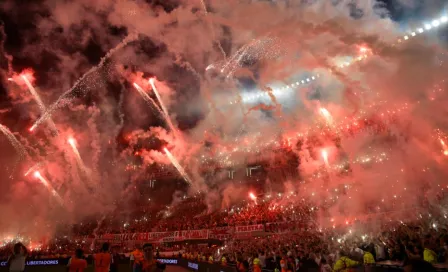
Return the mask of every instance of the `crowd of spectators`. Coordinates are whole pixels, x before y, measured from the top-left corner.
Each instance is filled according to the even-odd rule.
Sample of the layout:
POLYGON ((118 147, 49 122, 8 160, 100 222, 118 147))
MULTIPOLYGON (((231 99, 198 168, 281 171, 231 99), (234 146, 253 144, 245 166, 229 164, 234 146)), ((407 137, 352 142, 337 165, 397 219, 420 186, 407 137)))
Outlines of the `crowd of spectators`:
MULTIPOLYGON (((50 258, 70 256, 76 248, 83 248, 86 254, 96 252, 95 246, 91 240, 79 238, 88 234, 93 239, 99 234, 108 233, 165 231, 200 229, 212 229, 216 227, 237 226, 259 224, 264 224, 264 233, 242 237, 230 237, 220 245, 202 244, 190 244, 186 241, 175 244, 162 244, 157 246, 159 251, 181 252, 181 257, 201 261, 218 262, 224 265, 232 264, 248 268, 254 266, 269 269, 280 269, 286 265, 292 271, 312 271, 316 269, 327 272, 329 267, 334 268, 340 267, 342 259, 343 266, 370 265, 376 262, 387 260, 406 264, 421 260, 431 264, 448 263, 448 234, 443 222, 443 217, 435 224, 436 218, 423 217, 406 224, 399 220, 389 221, 381 227, 382 231, 374 230, 364 222, 364 227, 357 227, 353 224, 320 229, 315 222, 319 209, 303 202, 285 198, 260 199, 256 202, 248 202, 210 213, 201 198, 190 198, 182 201, 176 205, 160 210, 137 214, 138 218, 134 218, 124 221, 118 217, 80 223, 73 227, 74 235, 56 238, 39 247, 29 250, 29 258, 50 258)), ((5 259, 10 251, 10 243, 0 248, 0 259, 5 259)), ((133 250, 121 244, 120 251, 124 253, 133 250)))
POLYGON ((186 230, 209 229, 219 227, 264 224, 278 222, 282 222, 299 221, 303 222, 312 220, 313 214, 316 210, 312 207, 302 202, 298 203, 294 203, 293 199, 279 198, 265 199, 256 203, 252 201, 241 203, 222 210, 210 211, 205 203, 203 198, 188 198, 172 206, 166 206, 124 215, 119 213, 115 213, 98 221, 90 219, 78 224, 73 227, 72 233, 77 236, 110 233, 123 233, 156 232, 186 230))
POLYGON ((343 271, 347 268, 361 266, 372 266, 378 262, 387 261, 398 266, 415 265, 420 265, 431 271, 432 265, 442 268, 448 268, 448 234, 446 228, 424 228, 425 224, 411 225, 403 224, 374 235, 343 234, 340 230, 333 230, 321 231, 310 228, 306 230, 271 234, 267 236, 241 240, 233 239, 227 242, 225 246, 214 248, 211 253, 211 248, 192 245, 185 248, 184 258, 193 259, 205 261, 214 252, 213 259, 225 265, 235 265, 245 271, 254 266, 271 270, 280 269, 287 267, 287 271, 343 271))

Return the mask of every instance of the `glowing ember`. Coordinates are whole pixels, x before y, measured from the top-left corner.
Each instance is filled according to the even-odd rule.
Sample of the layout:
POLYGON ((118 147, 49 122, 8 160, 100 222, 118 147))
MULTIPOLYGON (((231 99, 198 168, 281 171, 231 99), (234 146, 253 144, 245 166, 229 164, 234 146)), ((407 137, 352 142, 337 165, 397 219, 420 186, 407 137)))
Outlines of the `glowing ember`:
POLYGON ((15 149, 19 155, 21 159, 26 156, 27 153, 24 147, 18 140, 16 137, 7 127, 0 124, 0 130, 7 138, 11 144, 15 149))
POLYGON ((152 78, 148 80, 160 105, 166 121, 168 125, 173 133, 176 133, 176 129, 173 124, 166 108, 163 102, 155 85, 155 80, 156 79, 152 78))
POLYGON ((48 190, 56 199, 61 205, 63 205, 63 201, 59 194, 55 191, 51 184, 43 177, 39 171, 37 171, 34 173, 34 177, 40 180, 41 182, 48 190))
POLYGON ((328 165, 329 167, 328 154, 327 149, 326 151, 325 149, 321 151, 321 155, 327 167, 328 165))
POLYGON ((168 123, 168 121, 165 116, 165 115, 159 108, 154 100, 141 88, 138 84, 134 82, 133 85, 135 88, 139 93, 147 104, 152 108, 156 110, 159 114, 165 118, 164 120, 168 123))
POLYGON ((72 149, 79 167, 84 173, 88 174, 87 168, 84 163, 81 157, 78 149, 76 145, 76 140, 72 137, 70 137, 67 141, 71 147, 72 149))
POLYGON ((74 138, 70 138, 69 137, 68 142, 72 147, 76 147, 76 142, 74 138))
POLYGON ((332 122, 332 117, 329 111, 325 108, 320 108, 320 112, 327 122, 327 123, 331 124, 332 122))
POLYGON ((167 148, 164 148, 165 153, 170 160, 171 162, 175 167, 184 179, 186 181, 191 185, 191 180, 188 175, 178 161, 171 153, 167 148))
POLYGON ((34 172, 34 177, 39 178, 41 177, 41 175, 39 171, 35 171, 37 172, 34 172))
MULTIPOLYGON (((45 114, 46 110, 46 108, 41 99, 39 95, 29 80, 27 74, 22 74, 21 77, 25 83, 36 102, 37 103, 42 114, 45 114)), ((53 133, 57 134, 57 130, 55 125, 50 116, 48 119, 48 123, 53 133)), ((29 130, 32 131, 34 130, 34 127, 33 127, 29 130)))
POLYGON ((254 201, 258 198, 253 194, 255 193, 250 192, 249 195, 250 199, 254 200, 254 201))

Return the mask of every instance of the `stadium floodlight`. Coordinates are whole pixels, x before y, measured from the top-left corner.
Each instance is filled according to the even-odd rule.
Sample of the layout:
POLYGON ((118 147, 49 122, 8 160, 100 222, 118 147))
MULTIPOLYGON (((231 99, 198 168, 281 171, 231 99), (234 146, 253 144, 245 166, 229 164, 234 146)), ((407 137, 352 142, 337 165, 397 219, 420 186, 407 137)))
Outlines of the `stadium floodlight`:
POLYGON ((424 25, 426 30, 429 30, 433 27, 429 24, 426 24, 424 25))
POLYGON ((434 27, 438 27, 440 25, 440 21, 438 20, 434 20, 433 22, 432 20, 432 24, 434 27))
POLYGON ((416 33, 414 32, 411 33, 412 36, 416 36, 416 33))
POLYGON ((442 16, 440 19, 441 22, 444 23, 448 22, 448 16, 442 16))
POLYGON ((404 40, 408 40, 409 38, 406 34, 404 37, 404 40))
POLYGON ((418 31, 419 33, 423 33, 424 31, 424 29, 423 28, 419 28, 418 31))

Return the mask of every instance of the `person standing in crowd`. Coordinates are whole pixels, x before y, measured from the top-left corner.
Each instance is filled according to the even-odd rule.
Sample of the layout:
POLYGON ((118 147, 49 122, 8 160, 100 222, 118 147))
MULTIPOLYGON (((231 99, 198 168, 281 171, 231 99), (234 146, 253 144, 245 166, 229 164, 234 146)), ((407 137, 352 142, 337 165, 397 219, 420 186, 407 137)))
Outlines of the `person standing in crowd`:
POLYGON ((136 248, 130 255, 130 264, 133 272, 141 272, 142 270, 142 261, 144 260, 144 256, 142 251, 140 250, 141 248, 139 244, 138 245, 137 243, 136 248))
POLYGON ((83 257, 83 250, 79 248, 75 250, 75 256, 71 257, 67 265, 69 272, 83 272, 87 267, 87 262, 83 257))
POLYGON ((251 271, 256 272, 261 272, 261 265, 259 257, 258 259, 258 254, 255 253, 253 257, 254 257, 253 262, 253 270, 251 271))
POLYGON ((372 253, 368 251, 364 251, 363 259, 364 265, 371 265, 375 264, 375 260, 373 255, 372 253))
POLYGON ((120 261, 120 255, 118 253, 118 248, 119 247, 115 246, 111 248, 113 249, 112 250, 110 272, 118 272, 118 265, 120 261))
POLYGON ((276 266, 275 258, 274 258, 273 254, 268 252, 267 255, 268 253, 266 260, 266 269, 270 270, 274 270, 276 266))
POLYGON ((327 259, 323 258, 321 260, 320 268, 320 272, 332 272, 331 266, 329 264, 328 265, 326 260, 327 259))
POLYGON ((7 264, 9 267, 9 271, 12 272, 21 272, 25 270, 25 262, 28 255, 28 252, 26 247, 21 243, 16 243, 13 248, 13 253, 9 258, 7 262, 7 264))
POLYGON ((248 263, 247 262, 247 261, 243 259, 242 255, 238 256, 237 261, 237 267, 236 267, 238 272, 244 272, 248 271, 248 267, 247 266, 244 262, 248 263))
POLYGON ((437 255, 434 251, 435 246, 428 240, 425 240, 424 245, 424 249, 423 253, 424 261, 426 261, 432 264, 436 263, 437 261, 437 255))
POLYGON ((386 259, 385 249, 384 244, 379 238, 376 238, 375 241, 374 245, 376 256, 376 260, 378 261, 382 261, 386 259))
POLYGON ((265 268, 266 266, 266 258, 265 253, 264 251, 260 251, 259 255, 258 259, 259 257, 261 268, 265 268))
POLYGON ((349 268, 352 268, 360 264, 359 263, 359 262, 353 260, 348 257, 347 258, 348 254, 344 251, 341 251, 340 255, 342 256, 340 258, 335 263, 333 271, 336 272, 344 272, 348 271, 349 268))
POLYGON ((95 272, 109 272, 112 258, 110 253, 109 252, 109 243, 103 243, 102 247, 101 252, 94 255, 94 262, 95 272))
POLYGON ((143 246, 143 253, 144 257, 142 263, 142 272, 153 272, 162 271, 165 269, 165 265, 158 262, 154 257, 153 248, 152 244, 148 243, 143 246))
POLYGON ((280 262, 280 268, 281 270, 279 271, 284 272, 292 272, 292 269, 289 268, 287 263, 286 259, 281 259, 280 262))
POLYGON ((224 254, 221 259, 221 265, 223 266, 227 266, 227 260, 224 254))

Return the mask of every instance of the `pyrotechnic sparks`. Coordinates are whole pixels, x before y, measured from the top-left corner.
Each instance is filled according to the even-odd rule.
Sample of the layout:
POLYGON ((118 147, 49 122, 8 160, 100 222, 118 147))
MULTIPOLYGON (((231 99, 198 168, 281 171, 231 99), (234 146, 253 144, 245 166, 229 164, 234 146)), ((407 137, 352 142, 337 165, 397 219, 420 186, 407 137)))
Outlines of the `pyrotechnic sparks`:
POLYGON ((254 201, 255 204, 257 204, 257 198, 253 192, 250 192, 249 194, 249 198, 253 201, 254 201))
POLYGON ((108 52, 100 61, 98 65, 93 67, 85 73, 84 73, 82 77, 78 79, 72 87, 58 98, 56 102, 52 104, 48 110, 34 123, 30 130, 31 132, 38 127, 41 123, 50 118, 53 113, 58 109, 72 102, 74 97, 73 92, 79 88, 81 93, 84 93, 89 89, 80 87, 79 86, 88 76, 96 72, 96 71, 104 66, 106 62, 113 54, 121 49, 131 42, 132 42, 138 39, 138 35, 134 33, 129 35, 121 42, 115 47, 108 52))
POLYGON ((242 67, 243 63, 256 60, 265 59, 274 59, 280 56, 284 49, 282 46, 281 41, 276 37, 272 37, 266 36, 254 40, 247 44, 242 47, 225 62, 218 63, 209 65, 206 69, 207 70, 220 67, 220 72, 224 74, 227 78, 231 78, 237 69, 242 67))
POLYGON ((333 120, 332 121, 332 117, 329 111, 325 108, 320 108, 320 112, 323 116, 328 124, 332 124, 333 120))
POLYGON ((440 139, 440 142, 442 146, 443 150, 443 154, 446 156, 448 156, 448 148, 444 141, 445 140, 440 139))
POLYGON ((0 124, 0 130, 7 138, 13 147, 14 147, 18 154, 21 160, 22 159, 26 156, 27 153, 24 147, 17 139, 11 131, 6 127, 0 124))
POLYGON ((325 149, 324 148, 321 152, 321 155, 323 159, 325 164, 328 168, 329 165, 328 156, 328 151, 325 149))
POLYGON ((134 81, 133 85, 135 88, 137 90, 144 100, 148 105, 149 106, 157 111, 161 116, 165 117, 164 120, 168 125, 169 123, 170 122, 166 119, 165 115, 160 109, 157 105, 155 101, 136 83, 134 81))
MULTIPOLYGON (((289 146, 298 141, 306 141, 315 134, 325 138, 344 137, 349 137, 367 130, 373 132, 378 131, 382 131, 388 126, 394 124, 396 119, 400 118, 400 116, 408 111, 410 107, 406 103, 395 107, 394 110, 384 109, 379 109, 380 105, 370 105, 371 112, 360 112, 361 115, 350 118, 346 118, 343 120, 330 126, 322 127, 318 125, 308 128, 302 131, 285 131, 283 135, 288 135, 289 146)), ((235 140, 236 146, 219 146, 218 149, 222 150, 211 158, 203 156, 201 159, 204 165, 212 161, 221 166, 225 167, 233 165, 232 157, 244 154, 248 155, 253 154, 257 154, 265 150, 271 149, 276 150, 280 149, 284 147, 284 143, 275 139, 267 139, 265 134, 256 134, 249 137, 235 140), (238 144, 242 142, 252 143, 245 145, 238 144)))
MULTIPOLYGON (((226 64, 222 66, 221 72, 224 73, 226 69, 230 67, 230 71, 228 76, 231 76, 234 72, 243 58, 251 44, 255 42, 260 42, 260 40, 256 40, 249 44, 244 46, 234 54, 230 60, 226 64)), ((350 66, 355 63, 363 60, 368 58, 372 53, 370 49, 366 46, 362 46, 358 48, 360 54, 356 57, 349 58, 352 60, 344 60, 342 63, 336 64, 339 68, 345 68, 350 66)), ((448 22, 448 16, 443 16, 438 19, 433 20, 431 24, 425 24, 425 28, 421 27, 415 31, 411 31, 411 37, 415 37, 417 34, 421 34, 425 32, 425 30, 430 30, 434 27, 437 27, 448 22)), ((309 77, 303 80, 300 80, 285 86, 281 88, 274 88, 274 94, 278 94, 279 91, 290 89, 294 87, 298 87, 309 82, 320 75, 314 75, 316 76, 309 77)), ((257 95, 243 95, 243 102, 251 102, 262 97, 257 95)), ((206 69, 207 71, 214 68, 218 65, 214 64, 210 64, 206 69)), ((404 40, 409 40, 409 35, 404 35, 404 40)), ((230 104, 234 104, 238 101, 231 101, 230 104)), ((400 43, 403 41, 399 38, 398 41, 400 43)))
MULTIPOLYGON (((204 188, 210 185, 227 195, 227 184, 243 183, 237 197, 252 207, 257 200, 264 202, 262 186, 275 196, 278 206, 276 210, 284 212, 293 208, 284 204, 287 198, 296 198, 294 192, 299 195, 295 201, 305 205, 307 201, 314 202, 309 210, 312 214, 323 206, 330 205, 328 211, 337 211, 336 205, 346 206, 340 212, 351 214, 351 206, 367 207, 361 196, 361 190, 373 204, 372 209, 377 209, 375 201, 380 195, 385 206, 405 199, 405 192, 415 192, 415 180, 408 167, 412 163, 424 180, 432 166, 430 160, 441 156, 440 152, 448 156, 445 138, 433 137, 429 145, 422 144, 432 155, 421 159, 398 160, 404 155, 419 157, 418 151, 413 150, 408 143, 421 136, 414 132, 419 129, 421 113, 427 109, 420 108, 406 115, 399 111, 406 107, 394 107, 395 101, 402 98, 398 92, 404 88, 399 84, 406 79, 400 77, 408 72, 400 60, 401 56, 406 55, 410 63, 425 66, 406 53, 407 48, 393 48, 371 39, 365 39, 373 33, 355 33, 349 23, 338 24, 337 30, 326 24, 321 27, 318 22, 311 22, 312 15, 306 25, 314 25, 312 31, 305 31, 303 23, 295 26, 296 19, 282 25, 283 33, 289 33, 293 27, 306 36, 307 44, 286 44, 275 37, 275 35, 289 39, 274 27, 264 37, 251 40, 253 36, 263 32, 253 30, 250 35, 240 35, 232 29, 232 19, 228 19, 224 35, 213 39, 226 41, 226 49, 241 48, 228 60, 210 65, 206 70, 217 69, 224 73, 217 78, 212 71, 205 77, 198 76, 195 82, 200 89, 198 93, 203 101, 215 98, 205 96, 203 91, 209 88, 227 103, 227 86, 240 88, 242 93, 234 103, 261 103, 272 107, 264 108, 244 118, 242 126, 239 113, 223 110, 223 115, 210 113, 203 103, 189 103, 186 107, 172 108, 182 103, 165 104, 160 95, 165 98, 162 86, 152 79, 139 85, 132 83, 148 106, 157 110, 173 133, 181 133, 170 118, 168 110, 179 113, 179 128, 185 127, 185 144, 173 143, 171 135, 162 129, 155 129, 153 120, 142 120, 133 107, 123 101, 124 91, 117 102, 114 82, 141 80, 143 72, 134 76, 132 71, 139 70, 155 73, 168 80, 177 81, 172 83, 179 93, 171 97, 191 98, 183 95, 191 82, 186 79, 190 75, 179 77, 174 68, 171 76, 167 76, 165 64, 172 59, 172 51, 186 49, 179 58, 179 52, 175 52, 177 65, 185 59, 195 59, 194 66, 201 67, 203 61, 211 59, 210 49, 217 46, 199 38, 201 45, 193 52, 199 56, 206 47, 205 57, 191 58, 191 40, 180 39, 175 45, 171 43, 167 34, 160 41, 167 46, 170 56, 164 55, 166 50, 158 50, 154 56, 145 55, 145 62, 138 62, 143 46, 137 46, 138 54, 131 48, 114 60, 120 63, 117 68, 125 78, 108 78, 103 68, 99 73, 91 72, 105 65, 103 61, 85 74, 46 111, 32 85, 31 78, 27 85, 44 115, 31 127, 31 132, 43 121, 51 121, 50 117, 55 110, 98 87, 97 82, 113 83, 101 91, 101 96, 91 96, 85 106, 71 107, 70 115, 76 112, 77 116, 60 116, 61 129, 80 131, 84 128, 82 141, 90 144, 77 145, 74 138, 65 138, 76 156, 71 155, 66 143, 64 148, 49 139, 42 139, 40 134, 21 138, 36 161, 55 153, 46 167, 47 179, 38 172, 36 177, 47 187, 51 180, 62 184, 61 188, 70 188, 68 193, 73 201, 92 199, 91 194, 83 198, 83 191, 76 187, 82 182, 77 167, 63 166, 68 162, 74 163, 75 157, 80 169, 87 170, 79 153, 82 152, 87 166, 93 169, 91 182, 104 173, 104 180, 114 179, 104 185, 104 192, 113 197, 103 197, 98 205, 101 214, 117 197, 114 193, 119 186, 131 184, 132 188, 139 190, 138 180, 150 180, 150 188, 154 188, 155 179, 162 175, 175 179, 177 172, 191 185, 187 172, 202 176, 193 183, 204 188), (351 71, 340 71, 335 68, 331 59, 338 51, 342 52, 353 51, 353 57, 345 57, 339 65, 346 67, 355 62, 364 60, 374 53, 378 53, 374 65, 351 71), (334 73, 320 84, 313 84, 318 76, 314 72, 297 81, 300 70, 298 63, 305 68, 329 69, 334 73), (379 67, 386 66, 402 73, 389 73, 387 89, 381 86, 381 80, 373 80, 379 67), (356 111, 346 101, 345 95, 353 89, 359 99, 356 111), (280 106, 273 96, 287 100, 280 115, 272 115, 273 104, 280 106), (171 146, 175 146, 180 162, 164 147, 164 154, 157 151, 167 142, 171 146), (308 47, 323 48, 321 40, 327 40, 326 53, 320 52, 311 53, 308 47), (281 186, 270 186, 283 182, 286 191, 284 199, 280 199, 281 194, 276 190, 281 186), (259 184, 256 189, 260 196, 248 191, 246 185, 251 186, 255 179, 259 184), (295 55, 281 58, 279 54, 293 47, 295 55), (100 119, 95 115, 86 119, 83 112, 87 109, 89 113, 101 112, 100 119), (199 122, 195 124, 191 112, 200 113, 199 122), (384 89, 390 94, 382 107, 376 106, 386 98, 384 89), (241 178, 233 172, 241 173, 246 167, 246 178, 241 178), (382 163, 397 159, 398 173, 393 173, 397 168, 393 163, 382 163), (375 192, 371 183, 375 183, 381 192, 375 192), (391 49, 388 55, 383 53, 380 48, 391 49), (133 137, 138 129, 144 137, 133 137), (155 67, 139 68, 149 62, 155 67), (153 88, 155 97, 150 94, 148 84, 153 88), (164 165, 168 158, 174 167, 164 165), (250 78, 247 85, 245 79, 240 81, 240 76, 250 78), (283 79, 293 83, 282 86, 283 79), (310 87, 297 93, 298 87, 310 87), (270 58, 276 58, 273 62, 262 61, 270 58), (352 44, 362 40, 367 44, 352 44), (113 186, 112 190, 106 191, 109 184, 113 186), (117 113, 122 121, 117 123, 117 113), (323 29, 324 35, 319 34, 319 29, 323 29), (125 120, 131 120, 131 125, 126 124, 125 120), (406 128, 411 119, 412 127, 406 128), (371 91, 371 96, 362 96, 371 91), (234 74, 238 79, 230 80, 234 74), (252 86, 263 86, 258 90, 252 86), (224 181, 234 178, 238 181, 224 181), (344 199, 337 204, 337 198, 344 199), (279 81, 271 82, 274 77, 279 81), (350 37, 356 34, 356 40, 350 37), (269 92, 263 87, 269 86, 269 92)), ((13 102, 29 101, 30 95, 18 92, 15 84, 8 84, 13 102)), ((257 8, 266 9, 264 14, 281 15, 282 9, 268 11, 276 5, 265 5, 257 8)), ((178 25, 172 26, 169 11, 160 17, 174 29, 178 25)), ((61 81, 72 75, 74 65, 71 70, 61 71, 61 81)), ((443 19, 428 24, 429 29, 442 25, 443 19)), ((437 184, 432 183, 431 190, 448 187, 441 182, 437 184)), ((46 80, 46 86, 53 86, 57 81, 54 76, 46 80)), ((426 122, 426 127, 439 126, 446 129, 441 119, 438 124, 426 122)), ((424 27, 410 33, 408 39, 424 32, 424 27)), ((444 91, 440 91, 435 102, 444 103, 444 91)), ((344 214, 344 222, 355 223, 356 219, 344 214)), ((195 29, 188 35, 195 37, 204 31, 195 29)), ((131 228, 133 219, 126 218, 124 226, 131 228)), ((129 30, 129 20, 123 20, 123 29, 129 30)), ((197 11, 198 19, 211 19, 197 11)), ((40 169, 34 165, 25 175, 40 169)), ((24 85, 19 75, 12 79, 24 85)), ((0 113, 2 117, 10 114, 1 109, 0 113)), ((86 63, 73 59, 75 65, 86 63)), ((243 26, 251 29, 250 20, 243 26)), ((162 24, 157 30, 165 34, 162 24)), ((110 38, 101 37, 100 41, 110 41, 110 38)), ((141 33, 150 34, 152 27, 141 33)), ((237 10, 238 0, 232 3, 237 10)), ((409 94, 410 105, 415 103, 409 94)), ((428 183, 438 179, 428 178, 428 183)), ((155 196, 150 202, 158 202, 155 196)), ((427 47, 422 44, 422 53, 427 47)), ((205 3, 201 0, 206 14, 205 3)), ((222 1, 225 6, 230 1, 222 1)), ((440 120, 444 114, 438 114, 440 120)), ((213 198, 207 196, 207 202, 213 198)), ((60 65, 61 69, 68 65, 60 65)), ((188 26, 195 27, 195 23, 188 26)))
POLYGON ((76 162, 77 160, 78 165, 83 172, 87 174, 88 172, 86 167, 81 157, 77 147, 76 145, 76 141, 74 138, 70 137, 68 140, 68 142, 72 149, 74 154, 75 154, 76 162))
POLYGON ((40 180, 41 182, 48 190, 56 199, 61 205, 63 205, 63 201, 59 194, 55 191, 51 184, 47 181, 47 179, 43 177, 39 171, 35 171, 34 173, 34 177, 40 180))
MULTIPOLYGON (((21 77, 25 83, 28 88, 30 92, 33 96, 36 102, 37 103, 42 114, 45 114, 46 110, 46 108, 41 99, 39 95, 31 83, 28 79, 26 75, 27 74, 22 74, 21 77)), ((47 121, 52 132, 53 133, 58 134, 57 129, 51 117, 49 117, 47 121)), ((29 130, 32 131, 33 131, 33 127, 29 130)))
POLYGON ((253 192, 250 192, 249 195, 250 199, 255 201, 257 198, 253 192))
POLYGON ((28 176, 29 174, 30 173, 37 170, 38 169, 45 163, 41 162, 36 164, 30 168, 25 172, 24 176, 28 176))
MULTIPOLYGON (((148 80, 160 105, 161 108, 166 121, 171 130, 175 135, 177 131, 173 124, 166 108, 163 102, 155 85, 155 80, 156 79, 152 78, 148 80)), ((137 88, 138 84, 136 87, 137 88)))
POLYGON ((171 153, 167 148, 164 148, 164 151, 167 156, 173 165, 178 171, 187 183, 192 184, 191 180, 188 175, 184 169, 177 160, 171 153))

